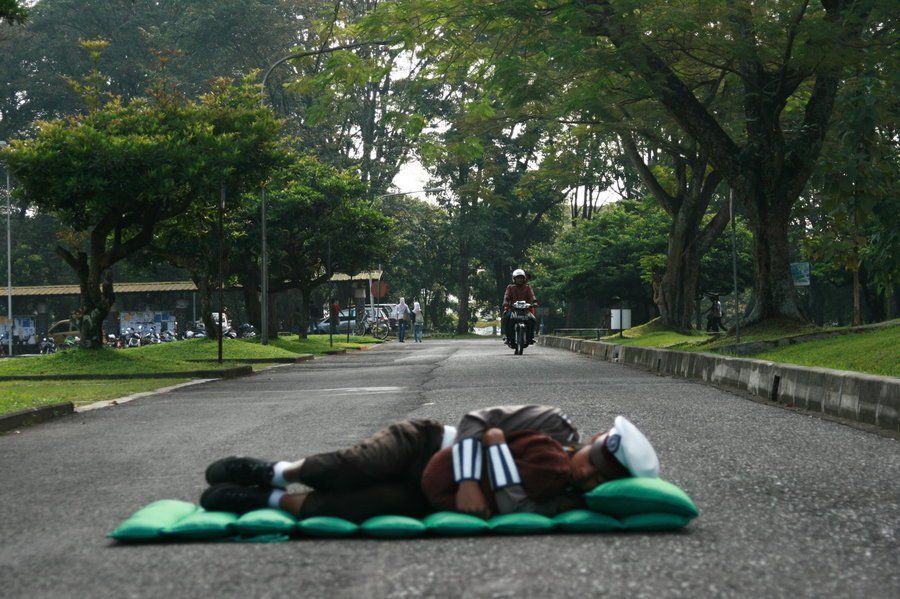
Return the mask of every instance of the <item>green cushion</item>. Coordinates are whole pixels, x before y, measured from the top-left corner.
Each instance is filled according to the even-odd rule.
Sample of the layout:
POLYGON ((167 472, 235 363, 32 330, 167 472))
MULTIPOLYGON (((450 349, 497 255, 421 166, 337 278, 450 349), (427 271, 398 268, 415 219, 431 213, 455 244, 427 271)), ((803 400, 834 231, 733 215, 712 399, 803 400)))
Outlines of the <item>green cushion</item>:
POLYGON ((241 535, 250 536, 269 534, 289 534, 296 530, 297 522, 296 518, 290 514, 278 509, 265 508, 252 511, 244 514, 236 521, 236 529, 241 535))
POLYGON ((170 526, 199 509, 196 505, 178 500, 158 500, 138 510, 107 536, 123 542, 133 542, 159 539, 162 535, 162 530, 170 526))
POLYGON ((543 533, 552 531, 555 526, 553 520, 542 515, 531 513, 512 513, 493 517, 488 522, 490 530, 495 533, 506 534, 524 534, 543 533))
POLYGON ((622 530, 622 525, 619 520, 607 515, 590 510, 580 509, 582 510, 573 510, 561 513, 554 517, 553 521, 558 528, 566 532, 606 532, 622 530))
POLYGON ((699 515, 699 511, 688 495, 676 485, 661 479, 641 478, 624 478, 602 484, 586 494, 585 499, 589 508, 593 510, 619 518, 636 514, 663 513, 680 515, 690 519, 699 515))
POLYGON ((363 523, 360 527, 366 535, 379 538, 399 538, 421 536, 426 532, 426 527, 421 521, 410 517, 389 515, 383 515, 370 518, 363 523))
POLYGON ((489 530, 489 524, 484 520, 472 515, 454 512, 440 512, 429 515, 422 522, 429 531, 439 535, 456 536, 464 536, 481 534, 489 530))
POLYGON ((357 534, 360 527, 356 524, 341 518, 322 516, 318 517, 312 517, 298 522, 297 529, 304 535, 315 537, 338 538, 348 537, 357 534))
POLYGON ((206 511, 201 508, 163 530, 163 535, 180 539, 210 539, 226 537, 234 534, 235 525, 238 519, 237 514, 226 512, 206 511))
POLYGON ((628 516, 622 519, 622 525, 624 529, 631 531, 668 531, 677 530, 684 527, 690 522, 692 518, 676 514, 660 513, 647 513, 628 516))

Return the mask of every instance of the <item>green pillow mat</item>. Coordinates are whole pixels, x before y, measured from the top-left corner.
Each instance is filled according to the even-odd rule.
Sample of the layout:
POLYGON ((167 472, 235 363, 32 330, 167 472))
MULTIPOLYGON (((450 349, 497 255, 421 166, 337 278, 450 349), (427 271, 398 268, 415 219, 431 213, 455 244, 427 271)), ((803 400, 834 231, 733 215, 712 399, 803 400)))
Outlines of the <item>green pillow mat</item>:
POLYGON ((470 515, 452 512, 438 512, 420 520, 402 516, 387 515, 370 518, 360 525, 336 517, 313 517, 299 521, 293 516, 280 510, 261 509, 239 516, 222 512, 208 512, 192 504, 176 500, 157 501, 137 511, 108 536, 121 542, 144 542, 166 540, 196 540, 272 538, 282 540, 287 537, 345 538, 360 535, 376 538, 402 538, 421 537, 428 533, 440 536, 470 536, 489 533, 500 534, 539 534, 553 531, 591 533, 626 531, 652 532, 677 530, 685 526, 700 513, 688 495, 674 484, 658 479, 627 478, 602 484, 584 496, 589 509, 567 511, 551 518, 532 513, 515 513, 496 516, 487 521, 470 515))

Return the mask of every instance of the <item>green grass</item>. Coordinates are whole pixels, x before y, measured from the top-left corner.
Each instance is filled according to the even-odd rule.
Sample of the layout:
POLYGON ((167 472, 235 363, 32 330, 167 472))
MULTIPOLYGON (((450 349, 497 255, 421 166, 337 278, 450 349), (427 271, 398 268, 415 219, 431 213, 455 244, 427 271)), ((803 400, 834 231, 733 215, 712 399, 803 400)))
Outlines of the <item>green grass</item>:
POLYGON ((828 338, 808 341, 769 350, 757 354, 751 357, 779 362, 863 372, 873 374, 900 377, 900 326, 892 326, 886 329, 837 335, 828 338))
POLYGON ((145 379, 114 381, 105 380, 97 381, 22 381, 0 382, 0 414, 21 410, 27 408, 69 401, 79 405, 120 397, 134 393, 152 390, 177 384, 189 379, 145 379))
MULTIPOLYGON (((165 373, 198 370, 213 370, 238 366, 240 362, 217 363, 217 342, 207 339, 193 339, 184 341, 118 350, 105 348, 93 351, 72 349, 45 356, 26 357, 0 361, 0 375, 165 373)), ((36 406, 67 401, 82 404, 160 388, 188 380, 184 378, 168 379, 105 380, 91 381, 16 381, 0 382, 0 414, 36 406)), ((255 340, 226 339, 223 344, 223 358, 232 359, 295 357, 299 354, 323 354, 330 348, 327 336, 314 336, 302 341, 295 336, 273 339, 265 346, 255 340)), ((374 338, 351 337, 351 343, 346 343, 346 337, 335 336, 334 348, 358 348, 375 342, 374 338)), ((265 368, 267 364, 253 364, 254 369, 265 368)))
POLYGON ((654 319, 643 325, 625 330, 622 336, 615 334, 602 338, 602 340, 611 343, 651 347, 670 348, 677 347, 682 348, 696 345, 707 341, 711 336, 698 332, 690 335, 665 328, 659 324, 659 319, 654 319))
MULTIPOLYGON (((751 357, 774 361, 900 377, 900 320, 888 324, 885 328, 862 332, 838 334, 828 338, 802 342, 762 352, 751 357)), ((736 343, 735 335, 709 335, 699 332, 688 335, 663 328, 656 319, 643 325, 624 331, 624 336, 612 335, 602 339, 607 342, 639 346, 656 347, 680 350, 713 352, 736 343)), ((787 337, 838 329, 826 329, 807 324, 784 320, 770 320, 742 329, 741 343, 775 340, 787 337)))
MULTIPOLYGON (((811 324, 788 320, 770 319, 741 329, 741 343, 771 340, 824 331, 829 329, 821 328, 811 324)), ((733 332, 726 335, 713 336, 707 342, 691 347, 698 351, 711 351, 736 344, 737 339, 733 332)))

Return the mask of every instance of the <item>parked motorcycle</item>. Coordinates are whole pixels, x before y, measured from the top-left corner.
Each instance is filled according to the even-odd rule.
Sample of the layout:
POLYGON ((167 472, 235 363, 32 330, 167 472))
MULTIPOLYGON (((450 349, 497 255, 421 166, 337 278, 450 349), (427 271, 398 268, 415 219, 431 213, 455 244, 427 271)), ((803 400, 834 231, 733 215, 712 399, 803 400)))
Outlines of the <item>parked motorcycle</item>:
POLYGON ((255 338, 257 335, 255 328, 251 323, 244 323, 239 327, 238 332, 238 337, 247 339, 251 338, 255 338))
POLYGON ((515 355, 522 355, 525 349, 528 345, 528 337, 527 328, 529 325, 529 320, 532 327, 534 326, 534 317, 530 309, 538 304, 532 304, 521 300, 513 303, 510 308, 509 320, 513 330, 512 338, 507 340, 507 344, 511 346, 514 350, 515 355))
POLYGON ((57 346, 52 336, 47 336, 45 333, 41 338, 39 349, 40 354, 52 354, 57 352, 57 346))

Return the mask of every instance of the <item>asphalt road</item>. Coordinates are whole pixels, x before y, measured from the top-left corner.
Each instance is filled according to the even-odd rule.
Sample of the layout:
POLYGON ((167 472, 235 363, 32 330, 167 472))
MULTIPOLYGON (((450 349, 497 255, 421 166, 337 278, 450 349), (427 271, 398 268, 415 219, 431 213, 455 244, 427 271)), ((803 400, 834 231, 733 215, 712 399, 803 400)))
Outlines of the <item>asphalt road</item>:
POLYGON ((5 597, 442 597, 863 597, 900 597, 900 452, 897 441, 825 420, 753 402, 713 388, 648 373, 554 349, 532 347, 519 358, 493 340, 388 344, 373 350, 275 369, 252 377, 200 385, 62 419, 0 437, 0 596, 5 597), (489 405, 530 402, 561 405, 586 434, 607 429, 616 413, 628 416, 650 437, 660 457, 663 477, 685 488, 702 510, 701 516, 680 533, 487 537, 458 539, 299 541, 271 544, 187 544, 118 547, 104 536, 138 507, 162 497, 196 501, 203 488, 203 470, 211 460, 234 453, 289 459, 350 444, 395 419, 430 416, 453 424, 468 410, 489 405))

